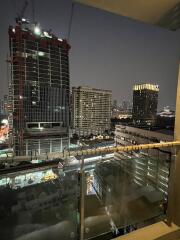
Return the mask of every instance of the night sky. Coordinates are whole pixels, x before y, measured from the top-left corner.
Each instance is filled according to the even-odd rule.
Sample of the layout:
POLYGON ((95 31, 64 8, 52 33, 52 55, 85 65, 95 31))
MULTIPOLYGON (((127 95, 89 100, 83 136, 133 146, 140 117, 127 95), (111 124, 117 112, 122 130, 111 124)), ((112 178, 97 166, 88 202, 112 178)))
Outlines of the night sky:
MULTIPOLYGON (((153 83, 158 84, 160 88, 159 99, 159 109, 167 105, 175 108, 176 91, 178 68, 178 63, 180 55, 180 31, 174 32, 134 21, 127 18, 116 15, 93 8, 76 4, 74 8, 73 19, 70 40, 72 48, 70 52, 70 66, 71 86, 86 85, 93 87, 108 89, 113 90, 113 99, 117 99, 119 103, 124 100, 132 100, 132 86, 136 83, 153 83)), ((71 9, 71 0, 35 0, 35 18, 41 25, 45 29, 52 29, 57 36, 63 38, 67 38, 68 29, 71 9)), ((24 1, 20 0, 7 0, 1 2, 0 15, 0 21, 1 25, 0 30, 1 41, 0 48, 0 97, 7 93, 7 71, 6 56, 8 52, 8 26, 14 24, 14 18, 22 6, 24 1)), ((31 18, 32 14, 32 9, 30 4, 27 10, 25 16, 31 18)))

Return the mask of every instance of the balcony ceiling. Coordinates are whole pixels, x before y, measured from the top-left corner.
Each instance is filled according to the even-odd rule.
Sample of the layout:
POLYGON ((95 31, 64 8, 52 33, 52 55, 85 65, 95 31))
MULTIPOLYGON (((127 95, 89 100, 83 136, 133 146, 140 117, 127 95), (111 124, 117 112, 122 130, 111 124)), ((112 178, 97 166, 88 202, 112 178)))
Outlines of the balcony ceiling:
POLYGON ((177 28, 177 18, 175 23, 174 22, 174 17, 175 15, 176 19, 178 14, 178 21, 180 21, 180 16, 179 12, 180 8, 180 0, 74 0, 74 1, 91 6, 105 10, 113 13, 118 14, 137 20, 152 24, 160 25, 164 25, 164 27, 166 27, 171 28, 172 20, 173 22, 173 27, 176 23, 176 27, 172 28, 172 30, 176 30, 177 28))

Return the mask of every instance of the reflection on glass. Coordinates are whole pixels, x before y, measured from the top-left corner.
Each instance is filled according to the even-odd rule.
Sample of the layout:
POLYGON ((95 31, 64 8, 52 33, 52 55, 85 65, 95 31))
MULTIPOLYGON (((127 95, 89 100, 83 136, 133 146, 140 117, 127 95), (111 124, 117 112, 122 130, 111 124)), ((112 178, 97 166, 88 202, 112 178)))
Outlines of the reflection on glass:
POLYGON ((83 156, 66 158, 63 163, 50 163, 51 167, 45 163, 42 168, 42 164, 37 164, 35 169, 20 170, 6 174, 0 172, 0 222, 1 240, 46 240, 92 239, 94 238, 103 240, 110 239, 116 236, 125 234, 136 229, 153 223, 165 217, 167 204, 169 173, 170 165, 173 155, 169 149, 162 150, 158 149, 154 149, 147 152, 138 151, 136 152, 120 152, 113 154, 104 154, 101 156, 91 156, 87 157, 83 156))
POLYGON ((17 239, 21 240, 52 239, 77 239, 78 209, 78 172, 74 170, 75 171, 64 172, 62 168, 55 167, 49 168, 44 167, 40 170, 28 170, 23 172, 19 172, 1 176, 0 181, 0 224, 1 240, 6 240, 17 239))
POLYGON ((92 238, 96 236, 101 237, 98 239, 110 239, 114 236, 118 236, 155 222, 164 218, 167 205, 168 184, 169 174, 171 155, 170 151, 161 151, 153 149, 148 152, 116 152, 114 158, 107 159, 97 162, 93 170, 93 171, 86 173, 85 206, 85 229, 84 234, 86 239, 92 238))

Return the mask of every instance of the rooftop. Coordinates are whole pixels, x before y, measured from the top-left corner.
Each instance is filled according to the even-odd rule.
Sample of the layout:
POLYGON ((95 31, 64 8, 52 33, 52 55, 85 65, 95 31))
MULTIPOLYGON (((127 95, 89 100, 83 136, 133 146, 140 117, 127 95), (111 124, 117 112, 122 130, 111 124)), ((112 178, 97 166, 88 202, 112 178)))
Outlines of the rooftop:
POLYGON ((157 92, 159 92, 159 86, 157 85, 151 84, 145 83, 147 84, 137 84, 133 86, 133 90, 135 91, 144 90, 149 90, 157 92))

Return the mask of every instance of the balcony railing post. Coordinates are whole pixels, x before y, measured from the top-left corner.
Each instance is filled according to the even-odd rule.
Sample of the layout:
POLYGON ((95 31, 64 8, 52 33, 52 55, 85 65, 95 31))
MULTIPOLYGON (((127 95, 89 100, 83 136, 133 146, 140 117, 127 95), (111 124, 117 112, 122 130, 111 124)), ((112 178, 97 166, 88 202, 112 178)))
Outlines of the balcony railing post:
POLYGON ((85 186, 84 169, 84 157, 82 154, 81 158, 81 162, 80 177, 80 240, 84 240, 84 228, 85 230, 84 221, 84 208, 85 198, 84 200, 85 194, 85 186))
MULTIPOLYGON (((180 146, 179 146, 177 147, 176 148, 176 155, 175 159, 176 160, 171 163, 171 167, 169 187, 168 205, 167 212, 167 220, 169 224, 174 223, 179 226, 180 226, 180 146)), ((180 65, 179 67, 178 85, 177 89, 176 106, 175 126, 174 137, 175 142, 176 141, 180 141, 180 65)))

